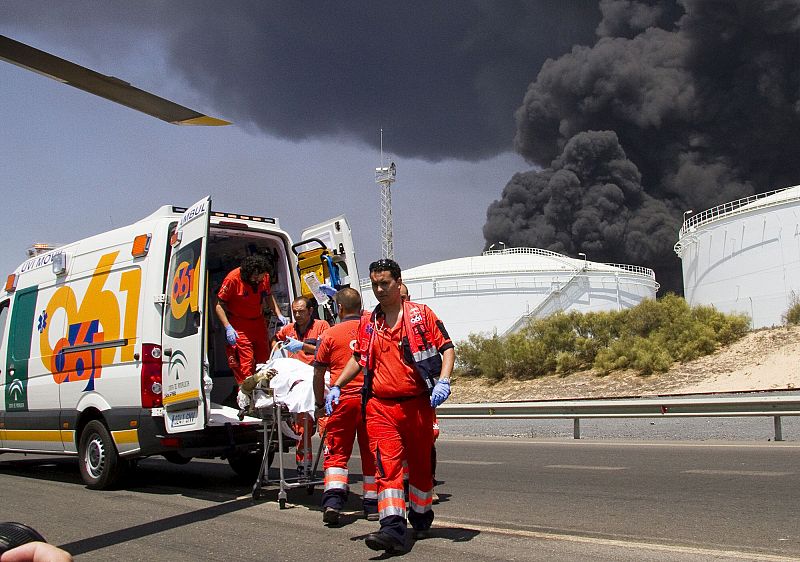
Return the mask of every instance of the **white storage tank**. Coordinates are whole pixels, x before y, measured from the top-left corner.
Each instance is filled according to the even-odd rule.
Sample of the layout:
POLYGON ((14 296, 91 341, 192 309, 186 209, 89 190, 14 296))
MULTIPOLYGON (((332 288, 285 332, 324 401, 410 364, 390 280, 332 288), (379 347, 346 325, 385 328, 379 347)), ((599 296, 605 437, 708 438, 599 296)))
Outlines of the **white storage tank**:
POLYGON ((781 325, 783 316, 791 305, 793 293, 800 297, 800 186, 795 186, 730 202, 687 217, 683 223, 675 249, 682 262, 685 298, 690 305, 712 305, 724 313, 743 312, 752 318, 752 328, 781 325))
MULTIPOLYGON (((597 263, 536 248, 510 248, 485 252, 481 255, 441 261, 403 270, 402 277, 413 300, 430 306, 444 322, 453 341, 464 340, 470 333, 503 334, 517 330, 530 318, 541 318, 560 310, 586 312, 629 308, 648 298, 655 298, 659 286, 651 269, 629 265, 597 263)), ((367 278, 361 282, 365 309, 371 309, 377 304, 367 278)))

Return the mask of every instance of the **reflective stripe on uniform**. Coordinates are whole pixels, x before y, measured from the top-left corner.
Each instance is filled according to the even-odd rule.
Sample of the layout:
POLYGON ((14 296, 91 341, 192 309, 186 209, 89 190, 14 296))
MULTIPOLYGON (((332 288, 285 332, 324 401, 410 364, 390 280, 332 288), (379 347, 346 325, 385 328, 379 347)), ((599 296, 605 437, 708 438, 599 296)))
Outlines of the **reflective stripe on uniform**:
POLYGON ((377 486, 374 476, 364 476, 363 485, 363 499, 377 499, 378 496, 377 491, 377 486))
POLYGON ((325 468, 324 481, 324 490, 326 491, 334 489, 342 489, 347 490, 348 486, 348 468, 331 467, 326 469, 325 468))
POLYGON ((389 516, 395 515, 405 518, 405 506, 404 493, 402 489, 397 489, 389 488, 381 491, 378 495, 378 502, 379 518, 382 519, 389 516))
POLYGON ((432 489, 425 492, 413 486, 409 486, 409 504, 411 509, 418 513, 424 513, 432 509, 432 489))
POLYGON ((433 345, 432 347, 413 353, 413 355, 415 362, 419 362, 430 358, 435 356, 439 353, 437 348, 433 345))

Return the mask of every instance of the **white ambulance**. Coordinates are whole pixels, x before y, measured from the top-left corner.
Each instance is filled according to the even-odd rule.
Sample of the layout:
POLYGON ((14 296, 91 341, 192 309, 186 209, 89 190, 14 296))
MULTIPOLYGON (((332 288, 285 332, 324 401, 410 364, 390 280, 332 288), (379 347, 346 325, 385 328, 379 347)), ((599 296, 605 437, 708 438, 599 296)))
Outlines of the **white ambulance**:
POLYGON ((237 389, 225 357, 225 335, 213 312, 218 288, 227 273, 238 266, 243 256, 261 253, 273 263, 272 290, 285 314, 290 314, 289 302, 306 287, 298 276, 298 262, 324 263, 317 269, 319 280, 357 287, 358 277, 349 224, 342 216, 304 231, 300 242, 293 244, 276 219, 211 211, 211 198, 206 198, 187 209, 167 205, 134 224, 67 245, 27 260, 10 275, 0 296, 0 378, 2 402, 0 413, 0 451, 78 455, 82 477, 90 489, 111 488, 138 458, 160 454, 172 462, 183 463, 194 457, 225 457, 237 473, 255 478, 262 458, 260 424, 251 417, 240 421, 235 409, 220 405, 237 389))

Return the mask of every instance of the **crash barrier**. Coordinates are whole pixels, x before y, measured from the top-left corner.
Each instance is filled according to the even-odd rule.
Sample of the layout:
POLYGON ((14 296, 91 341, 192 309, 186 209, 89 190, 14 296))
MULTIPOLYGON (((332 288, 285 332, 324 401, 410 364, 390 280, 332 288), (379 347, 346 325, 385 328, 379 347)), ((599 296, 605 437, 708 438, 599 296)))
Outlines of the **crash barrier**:
POLYGON ((756 416, 774 417, 774 441, 782 441, 781 416, 800 416, 800 395, 748 395, 731 397, 708 396, 691 398, 669 397, 610 399, 561 400, 516 402, 448 404, 437 407, 437 418, 445 419, 573 419, 573 439, 580 439, 580 420, 586 418, 660 418, 683 417, 723 417, 756 416))

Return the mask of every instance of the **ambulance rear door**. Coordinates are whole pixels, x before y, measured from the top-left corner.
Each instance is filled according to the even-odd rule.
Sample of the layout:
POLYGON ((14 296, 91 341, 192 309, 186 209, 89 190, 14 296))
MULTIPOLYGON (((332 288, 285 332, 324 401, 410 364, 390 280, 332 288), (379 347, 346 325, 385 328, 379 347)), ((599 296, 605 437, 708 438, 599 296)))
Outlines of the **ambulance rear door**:
POLYGON ((205 424, 205 409, 203 386, 205 330, 206 324, 203 319, 206 312, 206 263, 211 201, 209 196, 184 211, 170 241, 171 253, 167 273, 163 325, 163 355, 162 378, 165 425, 168 433, 179 433, 204 429, 205 424))
MULTIPOLYGON (((331 261, 334 267, 335 283, 340 287, 348 286, 360 291, 356 257, 350 228, 346 218, 342 215, 308 228, 302 232, 302 241, 306 241, 316 239, 322 242, 329 251, 331 261)), ((301 253, 306 247, 301 246, 296 249, 301 253)), ((316 244, 310 243, 306 246, 312 249, 316 244)))

